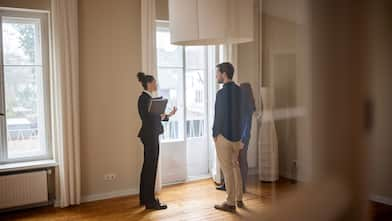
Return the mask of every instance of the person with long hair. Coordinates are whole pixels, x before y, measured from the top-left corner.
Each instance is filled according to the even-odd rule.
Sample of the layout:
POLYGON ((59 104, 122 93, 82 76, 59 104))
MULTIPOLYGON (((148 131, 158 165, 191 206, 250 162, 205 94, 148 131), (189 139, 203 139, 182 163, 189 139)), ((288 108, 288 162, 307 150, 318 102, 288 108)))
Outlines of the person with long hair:
POLYGON ((177 110, 175 106, 169 114, 158 114, 150 113, 148 110, 153 94, 157 89, 157 83, 155 79, 152 75, 147 75, 141 72, 140 71, 137 75, 138 80, 144 89, 138 100, 138 111, 142 122, 142 126, 138 134, 139 137, 144 146, 144 159, 140 181, 140 205, 144 206, 148 209, 162 210, 167 208, 167 205, 160 202, 159 199, 155 198, 155 187, 159 154, 159 135, 163 133, 163 127, 160 121, 168 121, 169 117, 173 116, 177 110))
MULTIPOLYGON (((242 181, 243 192, 246 192, 246 187, 248 172, 248 162, 247 157, 248 147, 250 139, 252 122, 252 116, 256 109, 255 101, 250 83, 240 83, 241 93, 241 129, 242 127, 241 143, 242 147, 239 153, 239 159, 240 169, 242 181)), ((224 177, 221 185, 216 187, 217 190, 221 190, 225 191, 226 187, 224 177)))
POLYGON ((241 139, 241 143, 243 146, 240 151, 239 158, 240 168, 243 186, 243 191, 246 192, 246 187, 248 172, 248 164, 247 155, 249 142, 251 134, 252 118, 253 114, 256 109, 255 102, 252 90, 250 83, 241 83, 240 86, 242 94, 241 108, 242 122, 242 130, 243 130, 241 139))

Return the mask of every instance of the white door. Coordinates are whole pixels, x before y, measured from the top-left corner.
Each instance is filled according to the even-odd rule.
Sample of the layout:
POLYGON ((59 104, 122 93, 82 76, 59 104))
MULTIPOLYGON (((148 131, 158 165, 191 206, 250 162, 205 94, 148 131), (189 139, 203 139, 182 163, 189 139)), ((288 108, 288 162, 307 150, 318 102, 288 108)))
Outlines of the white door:
POLYGON ((210 74, 214 75, 215 65, 215 47, 199 46, 189 46, 185 47, 172 45, 170 43, 170 34, 167 24, 163 23, 158 23, 157 28, 157 52, 159 95, 169 99, 168 112, 173 106, 177 106, 178 110, 177 114, 171 118, 169 122, 164 122, 164 133, 161 137, 161 178, 164 185, 202 178, 210 176, 211 150, 216 151, 211 146, 209 139, 211 135, 209 119, 210 112, 208 94, 210 83, 210 74))
POLYGON ((176 115, 172 117, 169 122, 163 122, 164 133, 161 137, 160 159, 162 184, 176 183, 185 181, 187 177, 186 150, 185 133, 184 129, 185 115, 184 76, 184 56, 183 47, 170 44, 170 34, 167 25, 158 25, 157 30, 157 54, 159 95, 169 99, 167 110, 168 111, 175 105, 178 109, 176 115))
POLYGON ((208 51, 206 46, 189 46, 185 48, 185 73, 186 115, 186 140, 188 180, 198 179, 199 178, 209 176, 209 158, 208 160, 209 152, 208 144, 207 121, 208 114, 207 103, 207 94, 208 80, 207 76, 208 70, 208 51))

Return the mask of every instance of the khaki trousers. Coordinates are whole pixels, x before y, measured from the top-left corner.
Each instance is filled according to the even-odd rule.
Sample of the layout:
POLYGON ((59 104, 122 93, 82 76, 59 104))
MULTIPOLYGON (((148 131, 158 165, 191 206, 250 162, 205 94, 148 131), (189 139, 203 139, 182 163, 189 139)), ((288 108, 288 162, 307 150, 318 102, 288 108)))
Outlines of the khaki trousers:
POLYGON ((215 143, 217 155, 222 171, 224 176, 227 196, 226 203, 234 206, 236 201, 242 201, 243 193, 243 187, 239 163, 238 158, 239 160, 239 152, 241 147, 240 142, 233 142, 228 140, 224 137, 222 135, 218 135, 215 143))

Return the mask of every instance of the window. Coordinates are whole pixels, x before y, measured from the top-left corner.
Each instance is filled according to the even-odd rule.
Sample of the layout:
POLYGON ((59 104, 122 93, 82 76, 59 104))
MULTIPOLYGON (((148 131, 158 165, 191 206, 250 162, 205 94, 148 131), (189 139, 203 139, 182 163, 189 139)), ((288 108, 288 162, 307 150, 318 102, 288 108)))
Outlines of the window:
POLYGON ((182 122, 184 121, 184 90, 183 83, 184 79, 183 72, 184 66, 183 55, 183 47, 170 44, 170 34, 167 27, 157 27, 157 59, 158 69, 159 95, 168 98, 169 102, 167 106, 168 109, 172 109, 174 106, 178 107, 177 113, 171 118, 169 122, 164 122, 164 133, 161 140, 183 140, 183 135, 184 127, 182 122))
POLYGON ((194 102, 198 104, 201 104, 203 101, 203 91, 198 89, 197 89, 193 92, 195 92, 195 98, 194 102))
POLYGON ((186 87, 186 113, 187 137, 190 138, 201 137, 205 135, 205 127, 204 127, 207 116, 206 96, 204 92, 207 91, 207 83, 206 79, 207 69, 207 58, 208 60, 207 46, 187 46, 185 49, 185 58, 186 63, 185 65, 186 87))
POLYGON ((49 146, 50 142, 49 135, 50 131, 49 126, 49 107, 48 96, 49 70, 48 47, 49 49, 48 17, 47 13, 40 13, 0 10, 1 32, 0 36, 1 44, 0 93, 0 126, 1 134, 0 163, 46 159, 51 158, 52 155, 49 146))
POLYGON ((187 137, 201 137, 205 135, 205 122, 207 118, 206 94, 207 88, 206 75, 208 71, 208 46, 189 46, 183 47, 170 44, 170 34, 167 23, 163 23, 159 22, 157 26, 157 61, 158 67, 159 95, 169 99, 168 110, 174 106, 178 106, 178 113, 168 122, 164 122, 164 133, 162 137, 163 141, 176 140, 180 140, 184 139, 184 134, 187 137))

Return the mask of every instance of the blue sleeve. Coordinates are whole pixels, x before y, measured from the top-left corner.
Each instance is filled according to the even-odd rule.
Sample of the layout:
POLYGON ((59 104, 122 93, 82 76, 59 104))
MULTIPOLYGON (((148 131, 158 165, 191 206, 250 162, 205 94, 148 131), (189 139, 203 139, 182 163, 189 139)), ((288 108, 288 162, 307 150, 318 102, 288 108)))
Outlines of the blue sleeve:
POLYGON ((221 100, 218 92, 216 96, 215 107, 214 119, 213 126, 213 136, 214 138, 218 136, 221 132, 222 119, 222 115, 217 113, 221 113, 220 112, 221 105, 220 104, 221 100))
POLYGON ((248 113, 243 122, 243 130, 241 138, 241 142, 245 144, 246 145, 250 144, 249 143, 251 131, 252 119, 252 113, 248 113))

